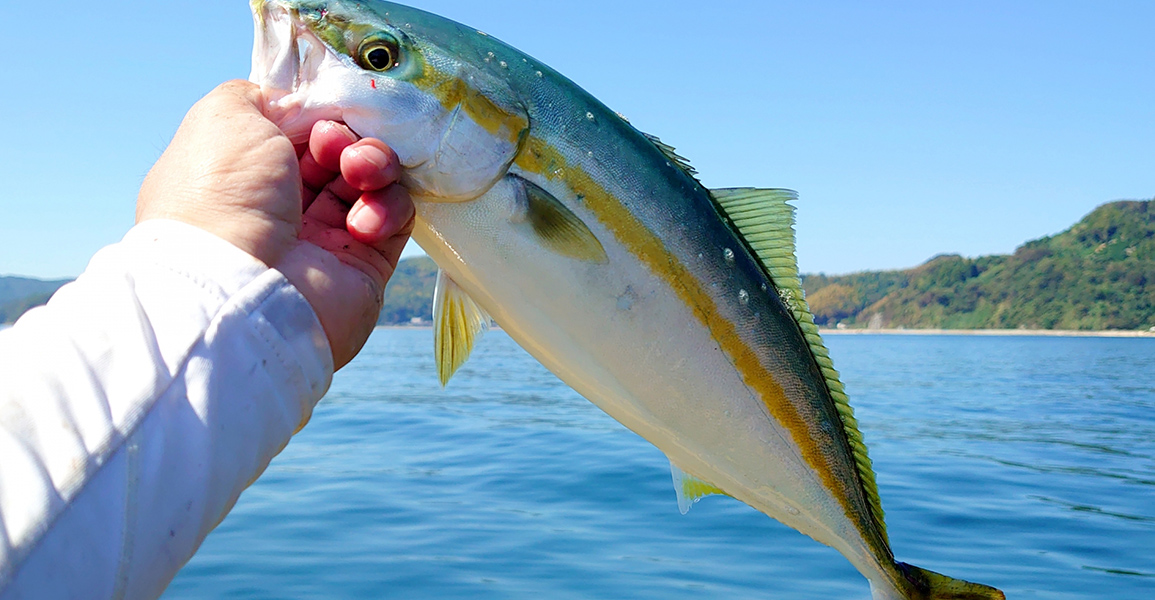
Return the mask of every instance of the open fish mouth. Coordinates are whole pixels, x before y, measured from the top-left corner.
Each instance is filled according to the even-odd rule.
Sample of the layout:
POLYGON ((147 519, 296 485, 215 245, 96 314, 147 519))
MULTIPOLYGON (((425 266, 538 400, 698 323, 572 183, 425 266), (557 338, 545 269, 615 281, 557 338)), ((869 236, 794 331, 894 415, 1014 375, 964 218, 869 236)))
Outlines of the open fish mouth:
POLYGON ((295 144, 306 141, 314 123, 323 119, 341 120, 340 111, 331 106, 321 110, 307 103, 311 82, 316 80, 322 65, 330 56, 323 43, 297 18, 296 11, 282 2, 265 0, 253 0, 251 4, 255 26, 252 65, 249 81, 259 85, 266 102, 265 111, 267 116, 282 129, 295 144))
POLYGON ((279 3, 254 1, 252 5, 255 29, 250 81, 260 84, 264 93, 273 90, 280 91, 283 95, 297 88, 299 81, 301 53, 298 43, 297 27, 293 20, 288 8, 279 3))

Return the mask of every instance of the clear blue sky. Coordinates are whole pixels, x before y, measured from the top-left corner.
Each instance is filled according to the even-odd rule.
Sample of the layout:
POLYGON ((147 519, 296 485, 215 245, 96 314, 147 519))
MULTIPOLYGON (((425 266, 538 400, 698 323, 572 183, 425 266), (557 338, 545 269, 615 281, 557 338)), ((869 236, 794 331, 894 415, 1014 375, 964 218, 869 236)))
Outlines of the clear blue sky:
MULTIPOLYGON (((799 191, 799 257, 803 271, 832 273, 913 266, 938 253, 1007 253, 1026 240, 1060 231, 1104 201, 1155 197, 1155 3, 1147 1, 792 2, 774 1, 584 0, 577 2, 437 0, 413 4, 485 30, 568 75, 640 128, 658 135, 692 159, 707 186, 786 186, 799 191)), ((13 15, 0 41, 3 59, 0 113, 5 119, 1 159, 0 273, 47 277, 76 276, 99 247, 118 240, 132 223, 136 190, 189 106, 221 80, 248 76, 252 29, 246 0, 76 2, 55 0, 13 15)))

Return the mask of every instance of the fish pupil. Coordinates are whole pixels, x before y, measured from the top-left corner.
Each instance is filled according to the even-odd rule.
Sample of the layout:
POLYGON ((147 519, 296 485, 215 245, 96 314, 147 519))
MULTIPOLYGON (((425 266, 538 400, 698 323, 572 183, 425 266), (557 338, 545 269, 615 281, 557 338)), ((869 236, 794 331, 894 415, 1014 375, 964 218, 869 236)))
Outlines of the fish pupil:
POLYGON ((381 47, 370 50, 366 55, 366 59, 373 68, 379 70, 385 70, 393 66, 393 58, 391 53, 388 49, 381 47))

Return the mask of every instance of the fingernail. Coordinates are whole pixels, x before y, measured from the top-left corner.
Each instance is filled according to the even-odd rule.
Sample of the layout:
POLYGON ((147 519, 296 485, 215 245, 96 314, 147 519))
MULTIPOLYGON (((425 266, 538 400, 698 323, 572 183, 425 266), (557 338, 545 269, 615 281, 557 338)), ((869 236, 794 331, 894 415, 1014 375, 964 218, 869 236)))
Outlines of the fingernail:
POLYGON ((319 122, 322 131, 326 132, 331 131, 336 131, 349 140, 355 143, 358 139, 354 133, 348 128, 336 122, 327 120, 319 122))
POLYGON ((388 157, 377 148, 370 146, 360 146, 349 150, 354 156, 366 161, 379 170, 384 169, 388 164, 388 157))
POLYGON ((385 216, 383 213, 383 207, 373 206, 366 204, 358 203, 350 214, 348 220, 350 227, 363 234, 374 236, 379 234, 385 223, 385 216))

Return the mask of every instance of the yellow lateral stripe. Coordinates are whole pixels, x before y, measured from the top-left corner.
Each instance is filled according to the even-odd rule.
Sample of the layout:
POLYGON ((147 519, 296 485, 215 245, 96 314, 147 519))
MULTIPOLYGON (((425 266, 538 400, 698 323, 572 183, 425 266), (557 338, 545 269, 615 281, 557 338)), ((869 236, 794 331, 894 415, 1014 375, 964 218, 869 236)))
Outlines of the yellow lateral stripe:
POLYGON ((728 217, 759 260, 781 296, 790 300, 790 307, 822 373, 828 390, 841 419, 858 470, 866 500, 883 541, 887 541, 885 522, 875 477, 866 447, 846 395, 835 391, 843 389, 833 364, 819 334, 801 286, 795 254, 794 208, 790 203, 798 196, 790 190, 745 188, 727 188, 710 191, 714 201, 728 217))
MULTIPOLYGON (((585 198, 586 205, 626 248, 663 279, 695 313, 729 357, 747 384, 759 394, 772 416, 791 433, 805 460, 817 472, 828 489, 843 507, 846 514, 857 528, 862 521, 856 518, 850 500, 841 493, 842 487, 829 469, 825 468, 822 451, 809 436, 806 422, 789 400, 781 387, 766 370, 756 354, 740 337, 733 323, 720 315, 713 299, 682 262, 669 260, 670 254, 662 241, 647 228, 617 199, 592 178, 582 167, 569 163, 563 155, 546 141, 531 135, 514 163, 521 168, 553 180, 563 179, 575 194, 585 198)), ((868 543, 875 537, 870 532, 860 531, 868 543)))
POLYGON ((492 135, 502 135, 502 129, 506 129, 503 136, 510 143, 516 144, 521 134, 529 125, 527 118, 522 114, 504 109, 458 77, 439 71, 424 60, 421 75, 412 81, 414 85, 435 97, 447 111, 451 112, 460 107, 476 123, 492 135))

